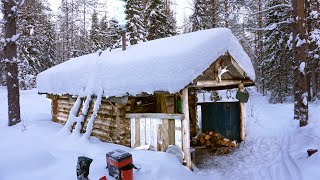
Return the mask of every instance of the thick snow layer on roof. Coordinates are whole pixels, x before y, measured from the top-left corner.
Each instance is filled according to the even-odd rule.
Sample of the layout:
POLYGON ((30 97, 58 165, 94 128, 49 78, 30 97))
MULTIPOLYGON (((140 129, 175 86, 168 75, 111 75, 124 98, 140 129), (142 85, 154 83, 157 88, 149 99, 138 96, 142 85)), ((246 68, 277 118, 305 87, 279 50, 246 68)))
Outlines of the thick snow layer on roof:
POLYGON ((99 53, 95 53, 72 59, 45 71, 39 74, 37 78, 37 85, 40 93, 63 94, 79 95, 81 89, 87 94, 99 94, 102 90, 105 97, 112 96, 122 96, 126 94, 135 95, 142 92, 152 93, 155 91, 168 91, 174 93, 182 89, 190 83, 216 60, 227 52, 233 57, 247 74, 251 80, 255 80, 255 73, 250 59, 236 38, 229 29, 220 28, 205 30, 151 41, 128 47, 126 51, 122 51, 118 49, 111 52, 104 51, 99 58, 99 53))

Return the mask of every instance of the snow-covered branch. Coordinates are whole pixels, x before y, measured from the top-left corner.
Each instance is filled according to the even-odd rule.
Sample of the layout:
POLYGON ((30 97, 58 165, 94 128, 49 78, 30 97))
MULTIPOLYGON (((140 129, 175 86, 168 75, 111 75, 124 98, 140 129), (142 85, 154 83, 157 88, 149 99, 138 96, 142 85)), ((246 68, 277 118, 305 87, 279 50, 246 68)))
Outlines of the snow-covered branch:
POLYGON ((280 5, 276 5, 260 11, 258 11, 251 13, 251 15, 255 15, 259 13, 267 12, 273 9, 278 8, 284 7, 285 8, 291 8, 293 7, 289 4, 278 4, 280 5))

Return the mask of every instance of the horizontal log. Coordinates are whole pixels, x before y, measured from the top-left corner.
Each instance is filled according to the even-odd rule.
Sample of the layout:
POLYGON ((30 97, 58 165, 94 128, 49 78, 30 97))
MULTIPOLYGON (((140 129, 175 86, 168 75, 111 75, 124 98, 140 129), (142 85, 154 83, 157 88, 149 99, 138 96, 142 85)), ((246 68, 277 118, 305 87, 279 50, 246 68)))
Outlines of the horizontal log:
POLYGON ((62 107, 57 106, 59 107, 56 107, 58 113, 59 112, 63 112, 69 114, 69 113, 71 109, 62 107))
POLYGON ((158 113, 127 113, 125 117, 128 118, 147 118, 164 119, 182 119, 183 115, 184 114, 174 114, 158 113))
POLYGON ((67 121, 68 117, 68 114, 63 112, 57 112, 56 117, 61 117, 62 119, 66 119, 67 121))
POLYGON ((212 87, 225 86, 238 85, 240 83, 244 83, 242 84, 249 85, 254 84, 252 81, 248 80, 222 80, 221 82, 215 81, 197 81, 196 83, 196 87, 212 87))
POLYGON ((55 122, 60 123, 58 124, 63 124, 63 126, 66 122, 67 121, 58 117, 54 117, 53 120, 55 122))

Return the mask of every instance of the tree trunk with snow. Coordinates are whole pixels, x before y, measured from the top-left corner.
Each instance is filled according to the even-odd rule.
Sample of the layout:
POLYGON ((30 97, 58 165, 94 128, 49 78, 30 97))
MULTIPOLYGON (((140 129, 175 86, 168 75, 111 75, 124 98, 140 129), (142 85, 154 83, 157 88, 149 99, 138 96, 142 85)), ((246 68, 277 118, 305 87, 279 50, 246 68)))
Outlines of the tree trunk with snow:
POLYGON ((307 99, 308 93, 307 94, 306 73, 306 66, 308 65, 306 61, 306 31, 304 0, 292 0, 293 14, 294 23, 293 32, 293 41, 294 63, 294 77, 295 81, 294 86, 294 97, 295 101, 294 106, 294 119, 300 120, 300 126, 304 126, 308 124, 308 103, 307 99))
POLYGON ((216 5, 216 0, 211 0, 212 7, 211 12, 211 22, 212 28, 215 28, 217 24, 216 13, 216 9, 217 3, 216 5))
POLYGON ((261 81, 259 85, 260 93, 261 91, 264 96, 265 94, 265 82, 264 78, 265 78, 264 70, 264 66, 262 65, 263 61, 263 30, 262 32, 263 26, 262 9, 262 0, 259 0, 258 3, 258 24, 259 28, 258 33, 258 53, 259 71, 261 79, 259 80, 261 81))
POLYGON ((21 122, 20 114, 19 89, 18 73, 17 60, 17 45, 16 40, 18 39, 18 35, 16 33, 17 26, 16 23, 17 11, 18 7, 22 4, 22 0, 18 2, 19 4, 12 0, 2 0, 3 8, 3 17, 5 21, 5 28, 4 26, 5 32, 4 53, 4 57, 6 65, 6 76, 8 96, 8 125, 11 126, 21 122))

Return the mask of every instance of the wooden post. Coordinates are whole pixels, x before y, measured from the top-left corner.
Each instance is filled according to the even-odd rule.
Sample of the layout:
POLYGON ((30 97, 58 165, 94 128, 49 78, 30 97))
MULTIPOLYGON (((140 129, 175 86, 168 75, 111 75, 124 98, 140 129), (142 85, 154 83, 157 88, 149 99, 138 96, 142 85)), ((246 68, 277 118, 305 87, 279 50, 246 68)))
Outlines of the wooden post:
POLYGON ((188 95, 188 88, 184 88, 186 89, 183 89, 182 98, 182 112, 184 115, 182 119, 182 136, 183 146, 182 144, 184 154, 184 158, 187 166, 190 170, 192 166, 191 160, 190 145, 190 129, 189 114, 188 95))
POLYGON ((245 118, 244 107, 244 103, 242 102, 240 102, 240 137, 241 141, 244 141, 245 139, 245 118))
POLYGON ((122 51, 125 51, 126 49, 126 31, 123 31, 121 35, 122 35, 122 51))
MULTIPOLYGON (((244 141, 245 139, 245 119, 244 104, 243 102, 239 102, 240 104, 240 137, 241 141, 244 141)), ((243 83, 240 83, 238 86, 240 91, 244 91, 244 87, 243 83)))
POLYGON ((218 60, 216 63, 215 61, 214 68, 214 72, 213 77, 216 82, 219 82, 218 75, 219 64, 220 64, 218 60))

